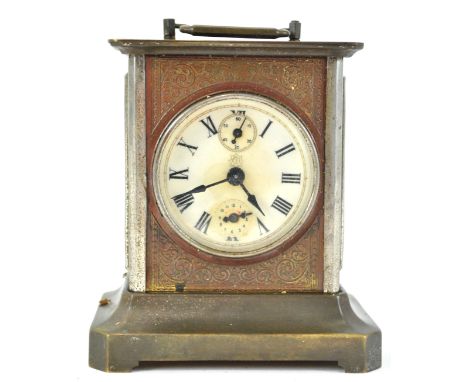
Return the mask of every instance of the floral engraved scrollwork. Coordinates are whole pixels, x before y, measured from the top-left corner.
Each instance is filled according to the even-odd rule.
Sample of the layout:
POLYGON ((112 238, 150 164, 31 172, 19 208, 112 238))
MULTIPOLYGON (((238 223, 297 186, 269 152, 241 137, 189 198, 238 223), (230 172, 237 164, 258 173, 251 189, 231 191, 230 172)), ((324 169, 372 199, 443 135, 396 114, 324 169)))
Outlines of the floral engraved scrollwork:
POLYGON ((274 278, 273 273, 271 270, 267 269, 262 269, 258 271, 256 275, 256 281, 259 283, 269 283, 274 278))
POLYGON ((185 88, 190 87, 194 83, 195 79, 195 74, 192 67, 186 64, 178 64, 173 66, 171 71, 166 72, 168 76, 167 80, 172 86, 176 87, 185 88))
POLYGON ((194 273, 194 281, 197 282, 207 282, 211 281, 212 277, 212 273, 210 269, 206 267, 204 267, 202 268, 196 269, 194 273))
POLYGON ((304 249, 301 251, 293 251, 292 254, 292 259, 297 262, 302 262, 307 260, 307 254, 304 247, 304 249))
POLYGON ((214 269, 213 274, 213 278, 217 281, 226 281, 230 279, 231 275, 231 271, 228 269, 221 269, 217 268, 219 269, 214 269))
POLYGON ((159 58, 153 61, 152 74, 160 73, 160 79, 159 86, 154 87, 153 99, 154 103, 153 123, 155 127, 160 118, 177 103, 195 91, 216 84, 234 82, 243 82, 259 84, 283 93, 302 108, 305 113, 317 123, 323 123, 322 112, 313 112, 311 105, 318 111, 322 111, 323 105, 325 60, 317 59, 251 59, 230 59, 226 58, 194 59, 181 63, 180 60, 159 58))
POLYGON ((171 279, 177 282, 184 282, 188 279, 192 272, 193 265, 188 259, 184 258, 176 258, 170 265, 170 272, 169 274, 171 279))
POLYGON ((239 273, 240 280, 244 281, 245 282, 251 282, 255 280, 256 276, 256 270, 252 268, 242 268, 240 272, 239 273))
POLYGON ((303 276, 308 269, 306 262, 298 262, 293 259, 284 259, 277 264, 276 271, 277 274, 280 279, 286 282, 292 282, 297 280, 303 276))

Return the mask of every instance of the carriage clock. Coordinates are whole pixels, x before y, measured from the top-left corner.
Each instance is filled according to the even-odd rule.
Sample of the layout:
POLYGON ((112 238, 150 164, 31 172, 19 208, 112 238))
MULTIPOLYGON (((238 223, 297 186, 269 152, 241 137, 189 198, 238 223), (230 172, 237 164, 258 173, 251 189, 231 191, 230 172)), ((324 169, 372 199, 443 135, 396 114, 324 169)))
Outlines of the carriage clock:
POLYGON ((340 287, 339 276, 342 259, 342 222, 344 102, 343 58, 351 56, 364 46, 360 43, 334 43, 300 42, 300 23, 293 20, 286 29, 233 27, 177 24, 172 18, 164 21, 164 40, 110 40, 110 44, 130 58, 126 84, 126 279, 122 289, 103 295, 91 327, 89 362, 92 367, 106 371, 128 371, 147 361, 334 361, 348 372, 368 372, 381 366, 381 332, 353 298, 340 287), (176 29, 197 36, 239 38, 243 40, 175 40, 176 29), (287 36, 290 42, 263 41, 287 36))

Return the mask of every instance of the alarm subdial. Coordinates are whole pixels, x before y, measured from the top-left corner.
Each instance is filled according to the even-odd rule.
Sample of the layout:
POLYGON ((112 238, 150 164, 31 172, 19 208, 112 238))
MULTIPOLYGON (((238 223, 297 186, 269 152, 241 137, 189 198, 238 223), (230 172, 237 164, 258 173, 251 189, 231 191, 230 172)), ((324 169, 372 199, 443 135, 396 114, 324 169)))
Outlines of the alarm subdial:
POLYGON ((218 136, 223 146, 232 151, 238 152, 248 149, 254 142, 257 135, 256 126, 250 117, 238 112, 239 113, 233 113, 225 118, 220 125, 218 136))
POLYGON ((250 207, 247 203, 235 199, 231 199, 222 202, 214 208, 213 213, 215 220, 215 227, 218 234, 227 242, 238 242, 243 240, 254 228, 254 214, 250 207))

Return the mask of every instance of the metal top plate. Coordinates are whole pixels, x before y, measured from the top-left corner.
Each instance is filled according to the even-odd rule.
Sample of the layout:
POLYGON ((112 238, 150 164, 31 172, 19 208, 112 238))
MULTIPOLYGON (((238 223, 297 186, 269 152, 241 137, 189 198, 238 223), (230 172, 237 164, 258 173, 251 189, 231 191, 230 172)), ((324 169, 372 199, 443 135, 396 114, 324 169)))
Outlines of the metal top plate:
POLYGON ((363 48, 364 44, 355 42, 309 42, 287 41, 280 42, 250 41, 213 41, 209 40, 199 41, 169 40, 118 40, 112 39, 108 42, 122 53, 132 55, 148 55, 157 56, 180 55, 201 55, 224 56, 269 56, 292 57, 351 57, 354 53, 363 48))

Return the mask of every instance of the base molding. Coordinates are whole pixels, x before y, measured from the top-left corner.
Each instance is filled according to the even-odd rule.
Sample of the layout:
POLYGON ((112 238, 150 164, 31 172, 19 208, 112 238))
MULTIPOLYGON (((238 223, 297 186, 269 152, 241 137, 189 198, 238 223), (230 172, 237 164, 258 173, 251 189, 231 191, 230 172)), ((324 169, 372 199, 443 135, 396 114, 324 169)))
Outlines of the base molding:
POLYGON ((184 293, 142 293, 128 292, 126 283, 118 290, 104 294, 102 301, 107 302, 99 307, 90 330, 89 355, 89 366, 107 372, 130 371, 144 361, 335 361, 347 372, 367 372, 381 367, 381 332, 355 299, 344 291, 334 294, 216 294, 184 293))

